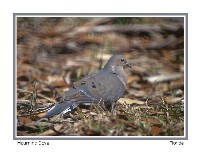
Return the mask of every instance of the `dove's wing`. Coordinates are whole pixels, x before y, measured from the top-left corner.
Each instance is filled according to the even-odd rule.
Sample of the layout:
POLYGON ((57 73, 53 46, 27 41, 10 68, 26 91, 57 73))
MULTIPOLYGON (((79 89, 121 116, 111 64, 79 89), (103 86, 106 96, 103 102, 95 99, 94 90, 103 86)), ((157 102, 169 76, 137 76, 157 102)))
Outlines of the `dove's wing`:
POLYGON ((102 70, 97 73, 89 76, 81 80, 74 83, 72 88, 65 94, 65 99, 69 99, 71 101, 72 96, 73 92, 81 91, 78 93, 82 93, 84 95, 82 96, 78 94, 74 94, 77 96, 73 97, 75 103, 76 102, 82 102, 80 103, 95 101, 97 102, 101 100, 105 102, 114 102, 118 100, 124 93, 125 91, 125 87, 121 80, 119 78, 117 74, 109 71, 102 71, 102 70))

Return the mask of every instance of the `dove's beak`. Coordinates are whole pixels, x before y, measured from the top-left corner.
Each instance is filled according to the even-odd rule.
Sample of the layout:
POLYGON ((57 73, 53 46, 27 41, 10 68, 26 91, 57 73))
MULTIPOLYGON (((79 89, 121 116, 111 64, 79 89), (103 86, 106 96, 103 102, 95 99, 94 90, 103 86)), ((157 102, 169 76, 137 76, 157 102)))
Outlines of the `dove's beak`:
POLYGON ((129 67, 130 69, 131 67, 131 65, 127 63, 125 65, 129 67))

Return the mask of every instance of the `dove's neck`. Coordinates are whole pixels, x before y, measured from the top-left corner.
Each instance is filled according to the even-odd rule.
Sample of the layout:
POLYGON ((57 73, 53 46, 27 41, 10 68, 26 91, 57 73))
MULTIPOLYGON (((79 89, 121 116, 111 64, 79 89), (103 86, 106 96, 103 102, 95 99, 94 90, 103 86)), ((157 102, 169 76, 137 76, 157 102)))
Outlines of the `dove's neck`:
POLYGON ((126 86, 128 82, 128 79, 126 74, 125 71, 124 71, 122 66, 118 67, 116 67, 116 71, 117 75, 124 85, 126 86))
POLYGON ((127 85, 128 81, 127 75, 126 75, 125 71, 124 71, 122 66, 111 66, 108 68, 107 66, 106 70, 108 70, 117 75, 118 77, 124 85, 125 87, 127 85))

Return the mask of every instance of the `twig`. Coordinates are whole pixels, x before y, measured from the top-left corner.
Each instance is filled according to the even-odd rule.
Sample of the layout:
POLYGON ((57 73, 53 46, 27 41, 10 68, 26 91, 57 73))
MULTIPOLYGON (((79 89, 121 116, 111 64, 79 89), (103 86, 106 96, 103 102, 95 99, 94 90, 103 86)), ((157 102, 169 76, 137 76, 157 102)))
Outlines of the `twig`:
POLYGON ((178 23, 174 24, 175 23, 171 24, 143 24, 145 25, 138 24, 120 25, 104 25, 89 27, 82 27, 74 28, 76 29, 69 34, 75 35, 78 34, 94 32, 102 32, 100 33, 107 32, 137 32, 135 33, 142 32, 147 32, 149 33, 153 31, 156 32, 164 32, 165 30, 175 32, 179 30, 181 27, 183 30, 183 24, 178 23))
POLYGON ((170 82, 168 81, 179 79, 183 77, 183 74, 181 73, 175 73, 167 75, 162 75, 152 76, 147 78, 147 81, 151 83, 158 82, 156 83, 165 82, 170 82))
POLYGON ((51 107, 55 105, 53 104, 52 104, 47 107, 41 107, 33 111, 32 109, 30 110, 24 111, 28 113, 23 114, 19 114, 18 112, 17 117, 22 117, 33 116, 44 112, 50 110, 48 109, 53 108, 51 107))
MULTIPOLYGON (((55 100, 47 97, 41 94, 37 94, 37 96, 45 99, 51 102, 55 102, 55 100)), ((25 93, 33 94, 34 93, 30 91, 17 88, 17 91, 25 93)))

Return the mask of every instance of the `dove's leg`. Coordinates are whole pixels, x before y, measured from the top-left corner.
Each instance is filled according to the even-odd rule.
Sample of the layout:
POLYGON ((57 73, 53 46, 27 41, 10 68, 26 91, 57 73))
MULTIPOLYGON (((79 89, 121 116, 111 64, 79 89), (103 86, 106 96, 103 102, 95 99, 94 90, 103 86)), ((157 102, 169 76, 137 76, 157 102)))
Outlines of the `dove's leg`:
POLYGON ((100 99, 98 103, 99 108, 103 111, 107 111, 107 109, 108 111, 107 106, 103 99, 100 99))
POLYGON ((116 106, 116 102, 112 102, 111 108, 111 112, 115 111, 116 106))

